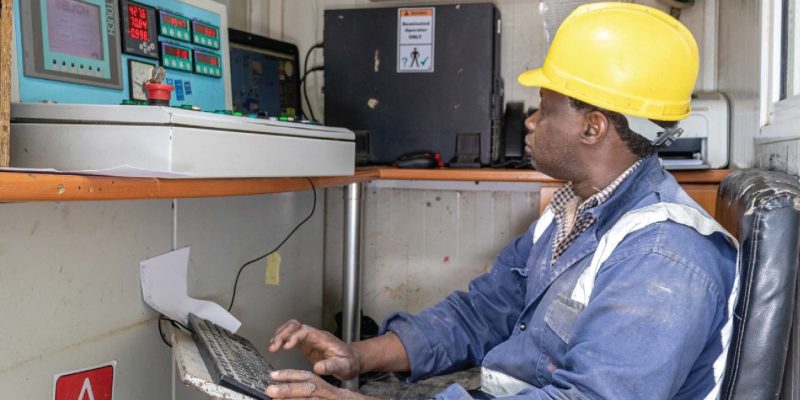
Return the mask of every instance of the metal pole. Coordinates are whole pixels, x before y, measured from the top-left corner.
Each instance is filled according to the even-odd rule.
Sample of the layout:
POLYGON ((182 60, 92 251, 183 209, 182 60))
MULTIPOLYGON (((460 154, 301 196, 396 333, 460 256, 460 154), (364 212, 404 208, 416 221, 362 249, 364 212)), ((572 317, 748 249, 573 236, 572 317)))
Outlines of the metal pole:
MULTIPOLYGON (((360 336, 360 254, 361 224, 362 188, 361 183, 351 183, 345 188, 344 237, 342 295, 342 330, 343 340, 348 343, 359 340, 360 336)), ((359 382, 358 377, 344 382, 344 387, 351 390, 358 390, 359 382)))

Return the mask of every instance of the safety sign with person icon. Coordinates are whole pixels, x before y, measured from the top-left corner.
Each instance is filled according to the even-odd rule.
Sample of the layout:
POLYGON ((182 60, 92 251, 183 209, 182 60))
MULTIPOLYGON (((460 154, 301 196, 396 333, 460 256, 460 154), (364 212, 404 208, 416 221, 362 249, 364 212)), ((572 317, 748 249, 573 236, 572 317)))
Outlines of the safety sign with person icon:
POLYGON ((419 54, 420 54, 416 47, 414 47, 412 52, 411 53, 411 61, 410 66, 414 67, 415 63, 418 68, 419 66, 419 61, 418 63, 419 54))
POLYGON ((401 56, 398 64, 398 72, 433 72, 432 57, 432 45, 421 45, 419 46, 401 46, 400 51, 401 56))
POLYGON ((435 26, 435 8, 400 8, 398 12, 398 47, 397 72, 433 72, 435 26))

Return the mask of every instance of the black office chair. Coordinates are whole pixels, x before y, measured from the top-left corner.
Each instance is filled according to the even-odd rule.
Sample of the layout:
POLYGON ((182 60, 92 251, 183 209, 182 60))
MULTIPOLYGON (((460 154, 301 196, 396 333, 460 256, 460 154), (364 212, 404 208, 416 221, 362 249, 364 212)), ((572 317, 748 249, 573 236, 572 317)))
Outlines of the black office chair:
POLYGON ((735 311, 734 328, 721 399, 730 400, 800 399, 800 307, 796 307, 798 296, 798 267, 800 256, 800 186, 797 179, 784 173, 760 170, 742 170, 733 173, 721 183, 717 206, 717 218, 740 242, 741 262, 739 299, 735 311))

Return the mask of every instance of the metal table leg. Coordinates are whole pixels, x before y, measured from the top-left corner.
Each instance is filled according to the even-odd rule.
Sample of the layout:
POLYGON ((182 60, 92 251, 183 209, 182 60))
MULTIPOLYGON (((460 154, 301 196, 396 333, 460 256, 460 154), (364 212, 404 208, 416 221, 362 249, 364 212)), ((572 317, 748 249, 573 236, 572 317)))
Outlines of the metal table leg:
MULTIPOLYGON (((356 341, 360 338, 360 271, 361 267, 360 260, 362 204, 362 183, 350 183, 345 190, 345 211, 343 265, 342 294, 342 330, 343 340, 348 343, 356 341)), ((358 390, 359 384, 358 378, 343 382, 346 388, 352 390, 358 390)))

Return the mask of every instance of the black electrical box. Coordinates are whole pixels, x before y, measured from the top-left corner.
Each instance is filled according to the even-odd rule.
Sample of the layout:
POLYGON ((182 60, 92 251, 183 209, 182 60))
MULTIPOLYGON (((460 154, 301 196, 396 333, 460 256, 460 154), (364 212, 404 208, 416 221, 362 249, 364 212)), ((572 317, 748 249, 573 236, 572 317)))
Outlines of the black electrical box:
POLYGON ((326 10, 324 24, 325 86, 325 125, 346 127, 361 134, 367 147, 361 160, 371 163, 391 163, 404 154, 425 151, 441 153, 443 160, 453 166, 472 166, 489 165, 499 157, 503 96, 503 84, 500 74, 500 14, 495 5, 487 3, 414 7, 326 10))

